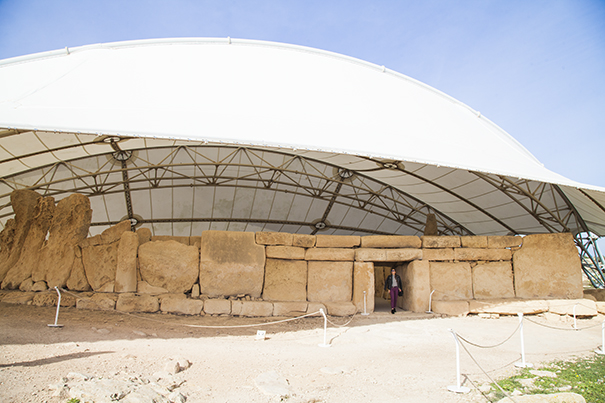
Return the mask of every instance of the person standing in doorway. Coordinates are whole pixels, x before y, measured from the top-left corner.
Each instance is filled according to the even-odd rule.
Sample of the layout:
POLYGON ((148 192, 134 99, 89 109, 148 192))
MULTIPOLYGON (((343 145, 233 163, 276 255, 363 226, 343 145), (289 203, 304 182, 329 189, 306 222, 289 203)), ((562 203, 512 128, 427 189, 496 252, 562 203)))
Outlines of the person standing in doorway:
POLYGON ((386 290, 390 290, 391 302, 391 312, 393 315, 396 311, 397 297, 402 294, 402 284, 400 276, 396 272, 395 268, 391 268, 391 273, 386 279, 384 288, 386 292, 386 290))

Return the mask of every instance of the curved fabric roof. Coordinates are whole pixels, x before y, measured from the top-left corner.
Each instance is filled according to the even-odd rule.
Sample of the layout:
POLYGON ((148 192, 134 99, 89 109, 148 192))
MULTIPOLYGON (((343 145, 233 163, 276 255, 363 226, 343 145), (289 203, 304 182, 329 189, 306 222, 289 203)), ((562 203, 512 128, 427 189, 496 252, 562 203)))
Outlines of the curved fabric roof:
POLYGON ((78 47, 0 61, 0 221, 3 225, 13 214, 8 195, 16 188, 30 188, 59 199, 73 192, 87 194, 93 206, 93 234, 127 217, 150 228, 157 235, 199 235, 203 229, 250 231, 269 230, 304 233, 349 234, 422 234, 428 213, 436 213, 440 234, 517 234, 566 231, 605 234, 605 189, 577 183, 548 170, 514 139, 476 111, 437 90, 389 69, 342 55, 303 47, 258 41, 192 38, 124 42, 78 47))

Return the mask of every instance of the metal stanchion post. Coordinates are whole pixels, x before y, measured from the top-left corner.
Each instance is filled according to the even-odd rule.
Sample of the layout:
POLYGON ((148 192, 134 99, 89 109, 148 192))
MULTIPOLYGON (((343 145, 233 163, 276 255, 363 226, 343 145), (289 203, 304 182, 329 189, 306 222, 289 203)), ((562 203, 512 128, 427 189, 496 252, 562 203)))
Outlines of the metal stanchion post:
POLYGON ((470 390, 470 388, 461 385, 460 361, 459 345, 459 341, 456 334, 452 329, 448 329, 452 334, 454 338, 456 345, 456 360, 457 380, 457 384, 455 385, 448 386, 448 390, 453 392, 460 393, 468 393, 470 390))
POLYGON ((429 301, 429 307, 428 311, 425 312, 427 313, 433 313, 432 308, 432 296, 435 291, 436 290, 432 290, 431 294, 430 292, 429 301))
POLYGON ((323 308, 321 308, 320 311, 324 318, 324 335, 323 344, 319 344, 320 347, 331 347, 331 345, 327 343, 327 318, 326 313, 325 313, 323 308))
POLYGON ((601 355, 605 355, 605 319, 602 324, 602 346, 600 350, 599 349, 595 350, 596 353, 601 355))
POLYGON ((49 327, 57 327, 59 328, 64 326, 61 324, 57 324, 59 313, 60 306, 61 300, 61 295, 58 289, 58 287, 55 287, 55 289, 58 295, 58 299, 56 313, 55 320, 54 324, 48 324, 49 327))
POLYGON ((576 308, 578 305, 579 304, 575 304, 573 308, 573 312, 574 322, 573 326, 574 330, 578 330, 577 326, 576 315, 576 308))
POLYGON ((533 364, 525 362, 524 338, 523 327, 523 313, 518 313, 519 318, 520 322, 520 326, 519 328, 521 340, 521 349, 522 361, 520 362, 515 363, 515 366, 521 368, 533 367, 533 364))
POLYGON ((367 312, 367 293, 368 292, 364 291, 364 312, 360 315, 367 316, 370 314, 368 313, 367 312))

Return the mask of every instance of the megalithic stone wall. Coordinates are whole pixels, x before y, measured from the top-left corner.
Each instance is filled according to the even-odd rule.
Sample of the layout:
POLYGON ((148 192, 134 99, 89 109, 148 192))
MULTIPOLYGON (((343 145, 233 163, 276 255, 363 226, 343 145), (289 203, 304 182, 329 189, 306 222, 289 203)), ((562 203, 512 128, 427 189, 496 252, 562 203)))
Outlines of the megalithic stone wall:
MULTIPOLYGON (((258 316, 294 316, 324 308, 331 315, 347 315, 364 310, 364 291, 367 312, 373 312, 375 298, 383 298, 384 274, 394 266, 403 279, 404 296, 398 301, 405 310, 422 312, 427 311, 432 292, 432 311, 456 315, 471 312, 487 312, 497 304, 502 312, 502 301, 543 298, 582 298, 582 273, 578 254, 571 234, 554 234, 519 236, 344 236, 295 234, 272 232, 247 233, 243 232, 206 231, 198 236, 154 236, 149 228, 140 228, 133 234, 129 220, 118 223, 97 236, 86 238, 92 212, 87 197, 73 194, 57 204, 30 191, 16 191, 12 197, 17 218, 8 221, 0 236, 0 269, 4 269, 2 287, 33 291, 31 297, 55 285, 75 291, 93 290, 94 298, 82 300, 81 307, 132 311, 150 309, 171 313, 258 316), (49 223, 48 238, 44 241, 49 223)), ((53 296, 42 296, 35 301, 51 301, 53 296)), ((14 300, 28 300, 28 295, 14 300)))

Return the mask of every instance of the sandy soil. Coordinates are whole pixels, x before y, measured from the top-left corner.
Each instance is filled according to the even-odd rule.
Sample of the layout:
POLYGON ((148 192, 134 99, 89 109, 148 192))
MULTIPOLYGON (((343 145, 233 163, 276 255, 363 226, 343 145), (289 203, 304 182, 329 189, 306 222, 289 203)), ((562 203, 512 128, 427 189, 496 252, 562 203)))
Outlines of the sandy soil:
MULTIPOLYGON (((473 390, 467 394, 458 394, 448 391, 447 386, 456 384, 455 345, 450 328, 474 343, 492 345, 501 342, 514 332, 518 325, 518 317, 482 318, 436 318, 429 315, 377 312, 369 316, 355 316, 347 326, 337 327, 328 323, 327 340, 331 347, 319 347, 323 342, 323 318, 306 318, 279 324, 238 328, 190 328, 182 325, 227 326, 252 325, 276 319, 217 317, 189 317, 159 314, 128 315, 115 312, 86 311, 62 307, 59 322, 64 328, 51 328, 46 325, 54 322, 55 308, 0 304, 0 402, 67 402, 67 396, 55 396, 49 387, 71 372, 106 378, 150 377, 163 369, 171 358, 182 357, 193 363, 190 368, 175 375, 182 384, 178 390, 191 402, 482 402, 488 401, 475 387, 490 382, 465 351, 461 349, 461 368, 464 384, 473 390), (287 381, 289 397, 267 394, 257 386, 259 376, 272 371, 287 381), (255 341, 257 330, 265 330, 267 339, 255 341)), ((526 361, 536 365, 556 359, 589 354, 600 345, 602 316, 578 321, 578 327, 590 329, 579 331, 570 330, 573 321, 569 318, 531 316, 530 320, 565 330, 557 330, 526 321, 524 325, 526 361)), ((520 336, 517 332, 510 340, 497 348, 485 349, 469 346, 470 353, 491 377, 503 377, 514 373, 514 363, 520 360, 520 336)), ((335 324, 344 324, 349 318, 329 318, 335 324)))

